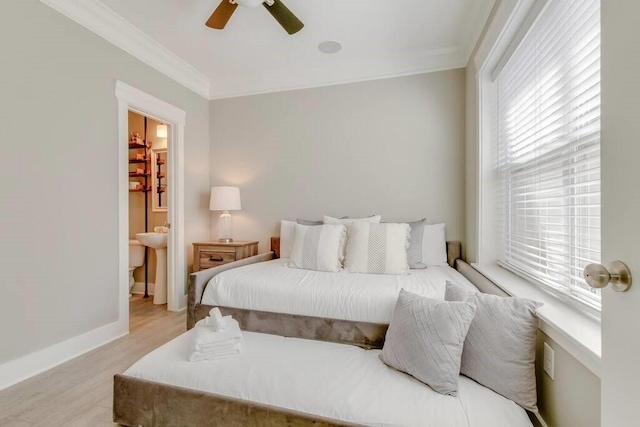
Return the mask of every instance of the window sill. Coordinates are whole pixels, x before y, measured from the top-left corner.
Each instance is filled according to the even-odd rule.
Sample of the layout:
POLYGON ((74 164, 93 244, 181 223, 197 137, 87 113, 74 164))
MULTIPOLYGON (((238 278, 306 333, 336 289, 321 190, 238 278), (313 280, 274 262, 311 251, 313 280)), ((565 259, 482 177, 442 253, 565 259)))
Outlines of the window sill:
POLYGON ((569 305, 553 295, 496 264, 472 264, 472 266, 488 278, 496 283, 504 290, 511 295, 531 299, 545 304, 537 311, 540 322, 539 328, 552 339, 560 345, 598 377, 600 377, 601 365, 601 326, 600 321, 585 313, 569 305))

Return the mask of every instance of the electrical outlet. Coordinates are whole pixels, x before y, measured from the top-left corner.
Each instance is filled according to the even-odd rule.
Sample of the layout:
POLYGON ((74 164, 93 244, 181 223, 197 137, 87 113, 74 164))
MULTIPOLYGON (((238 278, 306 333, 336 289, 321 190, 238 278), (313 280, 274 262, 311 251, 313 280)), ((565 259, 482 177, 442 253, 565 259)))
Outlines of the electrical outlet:
POLYGON ((546 343, 544 343, 544 349, 543 366, 544 372, 546 372, 553 381, 554 377, 554 350, 546 343))

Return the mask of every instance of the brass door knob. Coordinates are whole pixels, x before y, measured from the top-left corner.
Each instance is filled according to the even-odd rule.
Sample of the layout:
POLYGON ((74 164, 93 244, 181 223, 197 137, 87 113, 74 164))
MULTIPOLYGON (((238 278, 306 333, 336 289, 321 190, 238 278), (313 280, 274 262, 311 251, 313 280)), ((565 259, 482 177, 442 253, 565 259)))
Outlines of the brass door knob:
POLYGON ((585 267, 584 272, 584 278, 589 286, 600 289, 606 287, 610 282, 614 291, 623 292, 628 291, 632 284, 632 277, 630 269, 623 263, 619 261, 615 261, 610 264, 608 269, 600 264, 590 264, 585 267))

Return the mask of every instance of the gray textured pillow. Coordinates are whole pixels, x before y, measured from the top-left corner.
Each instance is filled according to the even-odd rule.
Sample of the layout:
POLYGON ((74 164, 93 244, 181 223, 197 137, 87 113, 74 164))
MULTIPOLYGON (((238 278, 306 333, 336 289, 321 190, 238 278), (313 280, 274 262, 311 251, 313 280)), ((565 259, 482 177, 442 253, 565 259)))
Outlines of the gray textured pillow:
POLYGON ((301 225, 310 226, 323 225, 323 221, 321 220, 309 220, 297 218, 297 223, 301 225))
POLYGON ((385 339, 385 343, 379 357, 385 364, 410 375, 429 386, 438 393, 453 396, 457 396, 461 357, 466 334, 475 312, 475 306, 469 303, 459 302, 449 302, 423 297, 401 289, 385 339))
POLYGON ((426 265, 422 263, 423 256, 422 245, 423 241, 424 229, 426 223, 426 219, 421 219, 421 220, 410 222, 408 223, 411 228, 409 246, 407 250, 408 264, 411 269, 422 269, 426 268, 426 265))
MULTIPOLYGON (((301 225, 311 226, 322 225, 324 224, 323 220, 309 220, 298 218, 297 219, 297 223, 301 225)), ((348 217, 349 216, 345 216, 340 218, 341 219, 347 219, 348 217)))
POLYGON ((466 338, 462 355, 461 373, 513 401, 525 409, 537 413, 536 379, 535 374, 535 351, 538 322, 536 311, 542 304, 528 299, 500 296, 471 292, 458 284, 446 282, 445 301, 464 301, 476 305, 477 309, 466 338))

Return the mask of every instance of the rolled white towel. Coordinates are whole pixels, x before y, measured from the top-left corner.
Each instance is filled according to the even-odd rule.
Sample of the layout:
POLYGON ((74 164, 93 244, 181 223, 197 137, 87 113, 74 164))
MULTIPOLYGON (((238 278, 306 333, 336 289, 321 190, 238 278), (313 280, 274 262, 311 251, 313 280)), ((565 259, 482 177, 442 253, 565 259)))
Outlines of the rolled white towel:
POLYGON ((222 331, 229 326, 233 325, 233 321, 232 316, 222 316, 222 315, 218 307, 216 307, 209 311, 209 315, 204 319, 205 326, 212 327, 216 332, 222 331))
POLYGON ((214 320, 210 317, 206 317, 204 320, 204 325, 213 329, 214 331, 219 332, 224 331, 228 327, 233 324, 232 322, 233 320, 231 316, 224 316, 221 320, 217 321, 214 320))
POLYGON ((219 320, 223 317, 218 307, 214 307, 214 308, 210 310, 209 314, 209 318, 210 317, 215 320, 219 320))

